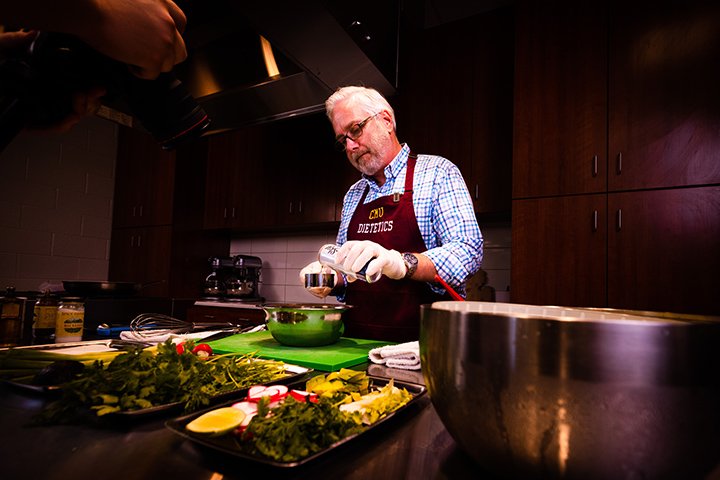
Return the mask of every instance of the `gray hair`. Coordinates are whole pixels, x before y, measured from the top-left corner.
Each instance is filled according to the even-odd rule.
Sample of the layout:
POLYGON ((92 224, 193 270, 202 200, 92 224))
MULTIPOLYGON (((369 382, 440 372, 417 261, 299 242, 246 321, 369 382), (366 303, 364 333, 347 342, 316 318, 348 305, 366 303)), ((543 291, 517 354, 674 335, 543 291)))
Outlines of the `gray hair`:
POLYGON ((394 127, 396 129, 396 121, 393 109, 385 98, 375 89, 359 86, 347 86, 338 88, 325 102, 326 114, 332 123, 333 117, 333 113, 335 106, 338 102, 345 102, 351 106, 357 105, 363 107, 368 114, 374 114, 386 109, 389 113, 394 127))

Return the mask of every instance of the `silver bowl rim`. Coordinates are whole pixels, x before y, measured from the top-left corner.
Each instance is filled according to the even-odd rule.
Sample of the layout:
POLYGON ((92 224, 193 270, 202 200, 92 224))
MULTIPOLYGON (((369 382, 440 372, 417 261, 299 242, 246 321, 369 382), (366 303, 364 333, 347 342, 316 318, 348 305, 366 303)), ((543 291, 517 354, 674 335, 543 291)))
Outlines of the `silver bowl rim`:
POLYGON ((481 314, 503 317, 512 317, 526 319, 548 320, 564 322, 589 323, 609 323, 647 325, 653 324, 665 326, 673 326, 684 327, 701 324, 708 325, 720 325, 720 317, 705 315, 681 314, 672 313, 585 307, 567 307, 551 305, 535 305, 514 303, 467 301, 463 302, 453 301, 439 301, 431 304, 429 308, 462 313, 481 314))
POLYGON ((343 311, 354 307, 350 305, 338 304, 308 303, 292 303, 272 302, 270 303, 265 303, 260 305, 262 309, 277 310, 287 309, 305 311, 343 311))

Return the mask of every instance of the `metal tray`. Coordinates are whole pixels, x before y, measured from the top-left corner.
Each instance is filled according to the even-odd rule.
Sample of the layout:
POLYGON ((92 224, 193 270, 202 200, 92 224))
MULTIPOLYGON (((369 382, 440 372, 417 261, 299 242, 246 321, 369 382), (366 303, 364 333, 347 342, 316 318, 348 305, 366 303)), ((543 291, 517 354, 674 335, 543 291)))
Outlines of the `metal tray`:
MULTIPOLYGON (((426 386, 393 380, 396 387, 406 389, 413 397, 407 404, 371 425, 364 431, 347 437, 314 454, 299 460, 290 462, 281 462, 259 455, 248 453, 242 449, 236 437, 230 434, 216 437, 206 436, 187 431, 185 427, 190 421, 211 410, 231 405, 236 402, 230 402, 164 422, 165 426, 175 433, 202 446, 243 459, 275 467, 286 468, 298 467, 314 460, 366 433, 374 430, 414 404, 426 393, 426 386)), ((371 390, 378 390, 388 383, 391 379, 372 376, 368 375, 371 390)), ((287 385, 291 388, 304 389, 304 382, 287 385)))

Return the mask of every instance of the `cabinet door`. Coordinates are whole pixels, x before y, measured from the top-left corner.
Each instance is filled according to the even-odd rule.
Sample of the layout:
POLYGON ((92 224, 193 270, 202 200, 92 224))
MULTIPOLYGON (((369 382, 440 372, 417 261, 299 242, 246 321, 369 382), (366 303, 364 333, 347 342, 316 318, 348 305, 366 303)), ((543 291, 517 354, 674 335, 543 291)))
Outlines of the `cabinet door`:
POLYGON ((244 143, 242 139, 243 131, 234 132, 211 136, 208 140, 207 169, 206 176, 204 222, 204 227, 209 229, 218 228, 228 228, 232 226, 234 217, 238 212, 239 207, 235 201, 235 190, 237 183, 238 165, 242 160, 244 152, 244 143))
POLYGON ((158 226, 156 227, 132 228, 119 228, 113 229, 111 241, 111 259, 109 267, 109 280, 114 281, 131 282, 143 284, 142 296, 167 296, 169 292, 170 263, 172 243, 172 226, 158 226))
POLYGON ((152 137, 146 133, 122 126, 119 130, 118 152, 116 172, 116 186, 113 223, 115 227, 154 225, 167 225, 172 222, 175 170, 174 153, 163 151, 152 137))
POLYGON ((720 187, 701 187, 697 188, 675 189, 610 194, 608 204, 610 219, 608 246, 608 305, 617 308, 720 315, 720 224, 720 187))
POLYGON ((604 2, 576 2, 572 0, 554 0, 549 2, 521 1, 517 4, 513 172, 513 198, 566 194, 604 192, 606 188, 607 88, 606 6, 604 2))
POLYGON ((598 194, 522 200, 513 200, 512 225, 512 248, 511 297, 513 302, 519 303, 593 307, 606 306, 606 217, 606 194, 598 194))
POLYGON ((291 119, 271 125, 266 129, 262 155, 263 161, 268 168, 265 172, 265 182, 272 187, 266 190, 260 199, 266 212, 262 220, 265 225, 294 226, 305 226, 333 222, 335 218, 336 187, 339 177, 337 162, 342 160, 334 150, 332 129, 329 122, 322 112, 295 119, 291 119), (273 223, 269 223, 268 207, 274 207, 275 219, 273 223))
POLYGON ((472 79, 472 119, 471 166, 469 173, 463 172, 474 203, 475 211, 481 214, 486 213, 511 212, 513 129, 514 16, 512 9, 500 9, 474 19, 480 24, 471 28, 472 35, 470 46, 473 70, 472 79))
POLYGON ((718 90, 720 76, 720 3, 708 1, 660 1, 623 2, 612 19, 610 46, 609 144, 610 148, 609 189, 614 190, 720 183, 720 96, 718 90))

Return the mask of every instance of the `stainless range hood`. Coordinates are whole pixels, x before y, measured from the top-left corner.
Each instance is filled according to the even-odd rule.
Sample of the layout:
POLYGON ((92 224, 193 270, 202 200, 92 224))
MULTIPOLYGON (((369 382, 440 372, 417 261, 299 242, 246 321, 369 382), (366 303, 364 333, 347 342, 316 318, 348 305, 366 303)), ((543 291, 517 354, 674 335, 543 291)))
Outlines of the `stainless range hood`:
POLYGON ((208 134, 324 110, 324 100, 337 88, 344 85, 359 84, 375 88, 387 96, 394 94, 397 83, 397 70, 399 0, 371 0, 360 5, 336 1, 265 1, 248 3, 229 0, 199 0, 185 5, 188 21, 185 37, 189 55, 187 60, 175 68, 176 73, 212 119, 208 134), (262 52, 261 35, 269 42, 280 73, 268 72, 262 52))

